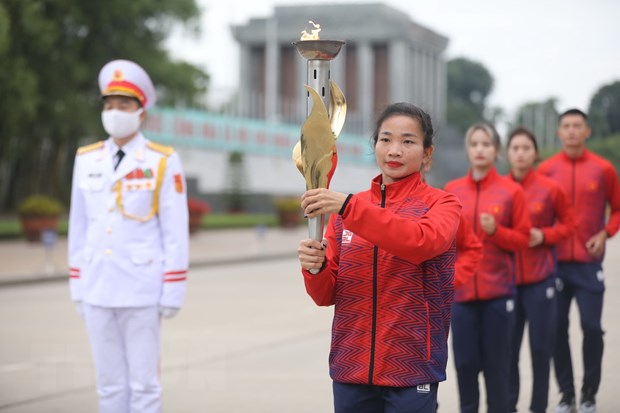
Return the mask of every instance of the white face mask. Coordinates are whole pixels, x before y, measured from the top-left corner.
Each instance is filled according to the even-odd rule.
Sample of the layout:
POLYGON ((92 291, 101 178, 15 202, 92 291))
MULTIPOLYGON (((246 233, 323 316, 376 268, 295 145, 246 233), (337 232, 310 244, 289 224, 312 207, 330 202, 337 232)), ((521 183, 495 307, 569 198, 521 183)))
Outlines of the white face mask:
POLYGON ((128 112, 115 109, 107 110, 102 111, 102 123, 105 130, 109 135, 115 138, 125 138, 135 133, 139 130, 141 122, 140 117, 144 109, 140 109, 134 112, 128 112))

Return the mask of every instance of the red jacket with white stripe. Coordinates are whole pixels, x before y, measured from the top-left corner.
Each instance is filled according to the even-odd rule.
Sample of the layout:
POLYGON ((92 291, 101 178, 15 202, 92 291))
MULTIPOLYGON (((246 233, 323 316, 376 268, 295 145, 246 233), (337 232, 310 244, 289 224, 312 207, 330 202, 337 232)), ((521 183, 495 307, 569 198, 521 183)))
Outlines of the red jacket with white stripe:
POLYGON ((516 252, 517 285, 537 283, 549 277, 557 271, 555 252, 555 246, 559 241, 571 237, 575 230, 575 219, 573 210, 564 191, 556 182, 532 169, 525 175, 521 181, 517 181, 513 175, 507 175, 509 179, 522 186, 525 192, 532 227, 538 228, 542 230, 544 238, 543 244, 535 247, 522 249, 516 252))
POLYGON ((538 168, 539 172, 558 182, 565 191, 575 212, 577 227, 576 231, 572 236, 562 240, 558 244, 558 261, 574 261, 588 263, 598 263, 602 262, 604 255, 595 258, 588 253, 585 244, 592 236, 604 229, 610 237, 615 235, 620 228, 620 186, 616 172, 612 164, 603 158, 585 149, 582 155, 575 159, 571 158, 563 151, 544 161, 538 168), (611 206, 609 219, 606 223, 606 209, 607 205, 611 206))
POLYGON ((326 266, 316 276, 302 269, 307 292, 318 305, 327 306, 335 304, 330 361, 330 375, 335 382, 404 387, 444 381, 448 353, 447 344, 452 302, 455 253, 455 236, 458 226, 461 207, 455 196, 422 183, 418 172, 391 185, 382 185, 381 175, 374 179, 370 190, 351 196, 340 215, 332 215, 325 235, 328 241, 326 266))
POLYGON ((449 182, 446 186, 446 190, 456 195, 463 205, 463 215, 483 245, 484 256, 474 275, 455 291, 455 301, 462 302, 477 300, 487 300, 515 295, 514 251, 528 246, 530 223, 524 194, 520 186, 500 175, 493 167, 482 180, 477 181, 473 179, 471 171, 464 177, 449 182), (480 214, 485 212, 494 215, 497 229, 493 235, 488 235, 480 226, 480 214))

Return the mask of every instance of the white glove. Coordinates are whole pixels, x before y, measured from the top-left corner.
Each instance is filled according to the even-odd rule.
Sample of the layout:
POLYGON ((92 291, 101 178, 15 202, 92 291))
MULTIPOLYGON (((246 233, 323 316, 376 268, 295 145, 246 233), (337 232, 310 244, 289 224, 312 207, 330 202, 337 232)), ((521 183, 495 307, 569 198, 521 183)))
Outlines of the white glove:
POLYGON ((176 316, 180 309, 180 308, 161 306, 160 305, 159 310, 159 311, 162 317, 165 318, 171 318, 175 316, 176 316))
POLYGON ((84 305, 82 301, 75 301, 74 304, 75 305, 75 309, 80 318, 84 319, 84 305))

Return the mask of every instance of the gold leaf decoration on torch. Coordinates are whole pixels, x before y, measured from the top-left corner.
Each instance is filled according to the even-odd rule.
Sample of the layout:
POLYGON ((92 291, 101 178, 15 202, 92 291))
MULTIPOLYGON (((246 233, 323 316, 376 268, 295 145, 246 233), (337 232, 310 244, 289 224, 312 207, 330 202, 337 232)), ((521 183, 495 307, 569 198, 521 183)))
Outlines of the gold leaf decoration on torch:
POLYGON ((306 183, 308 189, 327 188, 329 183, 330 173, 334 164, 336 152, 335 137, 332 131, 328 113, 324 103, 318 93, 310 86, 304 85, 313 100, 313 107, 311 112, 302 127, 301 140, 301 157, 303 168, 303 173, 306 183))
MULTIPOLYGON (((329 117, 330 125, 334 140, 337 139, 344 125, 347 111, 346 99, 342 91, 334 81, 330 79, 330 100, 329 117)), ((301 141, 298 141, 293 149, 292 158, 297 168, 305 178, 302 158, 301 141)), ((313 96, 313 102, 315 95, 318 96, 316 92, 313 96)))
POLYGON ((329 117, 332 131, 336 139, 337 139, 344 125, 347 111, 346 99, 342 91, 336 83, 330 79, 330 96, 329 117))
POLYGON ((298 141, 294 147, 293 150, 292 154, 292 158, 297 168, 300 172, 303 176, 304 175, 303 170, 303 164, 301 154, 301 141, 298 141))

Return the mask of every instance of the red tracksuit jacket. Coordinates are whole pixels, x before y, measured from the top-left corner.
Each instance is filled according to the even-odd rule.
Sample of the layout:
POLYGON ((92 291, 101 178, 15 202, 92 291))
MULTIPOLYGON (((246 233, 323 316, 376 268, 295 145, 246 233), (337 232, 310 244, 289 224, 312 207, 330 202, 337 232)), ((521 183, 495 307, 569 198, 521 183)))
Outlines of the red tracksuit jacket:
POLYGON ((557 246, 558 254, 558 261, 570 261, 600 263, 604 257, 591 257, 584 244, 594 235, 604 229, 610 237, 616 234, 620 227, 620 186, 616 172, 612 164, 603 158, 585 149, 581 157, 572 159, 563 151, 544 161, 538 168, 539 172, 558 182, 566 192, 575 212, 577 228, 573 236, 562 240, 557 246), (606 204, 611 206, 611 214, 606 224, 606 204))
POLYGON ((302 271, 307 292, 318 305, 327 306, 335 304, 330 357, 330 375, 335 382, 403 387, 444 381, 448 353, 447 342, 451 314, 455 253, 455 235, 457 231, 461 207, 455 196, 429 186, 421 180, 418 172, 391 185, 383 185, 380 175, 372 181, 371 189, 351 196, 341 215, 331 215, 325 236, 328 240, 327 259, 324 269, 315 275, 302 271))
POLYGON ((482 244, 474 232, 469 222, 461 215, 458 229, 456 237, 457 259, 455 266, 454 288, 459 289, 471 279, 475 273, 483 257, 483 249, 482 244))
POLYGON ((513 252, 528 245, 530 224, 526 206, 525 196, 521 187, 508 179, 499 175, 493 167, 481 181, 475 181, 470 172, 464 177, 449 182, 446 186, 447 191, 456 194, 463 206, 463 215, 483 245, 484 257, 474 274, 455 291, 455 301, 462 302, 477 300, 488 300, 513 295, 515 291, 515 273, 513 252), (480 226, 480 214, 484 212, 492 214, 495 218, 497 229, 493 235, 487 235, 480 226))
POLYGON ((575 221, 574 212, 563 189, 556 182, 532 169, 524 177, 519 183, 511 174, 508 178, 521 185, 525 193, 532 227, 541 229, 544 236, 543 244, 533 248, 526 248, 516 251, 517 285, 537 283, 545 279, 557 271, 556 265, 555 246, 559 241, 570 237, 575 231, 575 221))

